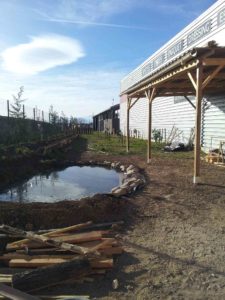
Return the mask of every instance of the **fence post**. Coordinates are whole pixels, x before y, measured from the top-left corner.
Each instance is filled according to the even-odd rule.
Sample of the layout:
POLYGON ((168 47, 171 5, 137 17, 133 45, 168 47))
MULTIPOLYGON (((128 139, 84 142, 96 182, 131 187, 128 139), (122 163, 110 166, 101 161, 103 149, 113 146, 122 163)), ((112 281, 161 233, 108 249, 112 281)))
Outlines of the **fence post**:
POLYGON ((35 121, 35 108, 33 108, 33 115, 35 121))
POLYGON ((7 113, 8 119, 10 115, 9 104, 9 100, 7 100, 7 113))
POLYGON ((42 120, 44 123, 44 111, 42 109, 42 120))

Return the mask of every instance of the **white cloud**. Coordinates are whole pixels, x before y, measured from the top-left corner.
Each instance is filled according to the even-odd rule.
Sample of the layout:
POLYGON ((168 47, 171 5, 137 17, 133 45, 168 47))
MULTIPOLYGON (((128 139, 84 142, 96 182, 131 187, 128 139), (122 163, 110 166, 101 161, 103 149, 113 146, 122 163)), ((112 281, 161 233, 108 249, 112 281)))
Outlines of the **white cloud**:
POLYGON ((16 46, 8 48, 1 53, 1 56, 3 61, 2 65, 4 69, 12 73, 25 74, 29 75, 38 73, 54 67, 69 64, 76 62, 80 58, 84 56, 84 51, 79 41, 71 38, 59 35, 43 35, 45 36, 32 37, 30 42, 25 44, 20 44, 16 46))
MULTIPOLYGON (((128 70, 109 70, 105 68, 100 70, 88 70, 81 72, 81 70, 73 70, 68 71, 63 74, 55 74, 51 76, 43 74, 37 74, 34 81, 32 77, 21 77, 15 74, 11 74, 4 72, 0 73, 0 104, 3 99, 12 99, 11 95, 17 93, 20 86, 24 86, 24 97, 28 100, 23 104, 32 108, 37 106, 39 108, 47 112, 50 106, 53 105, 55 110, 59 112, 63 111, 68 116, 73 115, 77 117, 86 117, 104 110, 112 105, 112 100, 114 97, 115 103, 118 103, 120 90, 120 80, 124 77, 128 70)), ((27 112, 32 116, 32 109, 27 112)))
POLYGON ((143 26, 134 25, 136 24, 129 25, 113 23, 106 22, 109 18, 115 15, 123 13, 130 10, 139 5, 141 0, 82 0, 84 1, 76 0, 58 0, 55 4, 54 9, 50 8, 47 3, 40 5, 38 9, 33 10, 45 20, 52 22, 76 24, 82 26, 100 26, 116 28, 135 29, 146 30, 150 29, 143 26))
POLYGON ((71 19, 75 19, 79 21, 88 21, 93 22, 97 20, 106 18, 111 16, 115 14, 121 13, 134 7, 132 6, 138 2, 135 0, 122 0, 124 1, 118 0, 82 0, 84 1, 76 0, 60 0, 55 7, 54 16, 58 18, 62 17, 69 20, 71 19))

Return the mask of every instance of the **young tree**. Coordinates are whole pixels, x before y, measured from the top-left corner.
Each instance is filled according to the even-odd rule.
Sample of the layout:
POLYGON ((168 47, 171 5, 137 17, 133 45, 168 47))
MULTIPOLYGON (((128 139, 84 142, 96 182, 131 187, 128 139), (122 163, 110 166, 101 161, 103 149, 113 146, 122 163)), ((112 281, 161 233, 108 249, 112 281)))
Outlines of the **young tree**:
POLYGON ((18 118, 25 118, 25 115, 23 110, 23 106, 22 103, 27 99, 22 99, 22 96, 24 92, 24 88, 25 87, 21 86, 19 91, 17 95, 12 95, 13 97, 14 104, 11 104, 11 110, 9 110, 10 114, 11 117, 18 118))
POLYGON ((55 124, 58 123, 59 119, 58 113, 55 111, 54 110, 53 105, 51 105, 49 110, 50 122, 51 124, 55 124))

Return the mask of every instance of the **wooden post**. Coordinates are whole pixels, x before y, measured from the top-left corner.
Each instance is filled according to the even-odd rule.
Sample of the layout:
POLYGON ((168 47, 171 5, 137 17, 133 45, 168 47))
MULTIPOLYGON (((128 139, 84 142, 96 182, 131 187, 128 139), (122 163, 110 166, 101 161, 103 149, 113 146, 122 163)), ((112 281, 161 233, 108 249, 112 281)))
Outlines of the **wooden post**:
POLYGON ((130 100, 131 102, 130 98, 128 98, 127 103, 127 123, 126 134, 127 132, 126 141, 126 151, 129 152, 130 146, 130 131, 129 127, 130 109, 130 100))
POLYGON ((196 106, 195 127, 195 139, 194 160, 194 172, 193 183, 196 184, 200 182, 200 163, 201 143, 201 109, 203 90, 202 92, 203 73, 203 69, 202 62, 199 62, 199 63, 196 70, 196 106))
POLYGON ((35 121, 36 119, 35 114, 36 116, 35 109, 34 107, 33 110, 33 116, 35 121))
POLYGON ((152 124, 152 101, 149 100, 148 103, 149 104, 148 111, 148 139, 147 156, 147 162, 148 164, 151 163, 152 154, 151 152, 152 144, 151 146, 152 124))
POLYGON ((156 93, 156 89, 154 88, 145 93, 148 100, 148 134, 147 154, 147 163, 149 164, 151 162, 152 154, 151 148, 152 148, 151 142, 152 134, 152 104, 153 100, 155 97, 156 93))

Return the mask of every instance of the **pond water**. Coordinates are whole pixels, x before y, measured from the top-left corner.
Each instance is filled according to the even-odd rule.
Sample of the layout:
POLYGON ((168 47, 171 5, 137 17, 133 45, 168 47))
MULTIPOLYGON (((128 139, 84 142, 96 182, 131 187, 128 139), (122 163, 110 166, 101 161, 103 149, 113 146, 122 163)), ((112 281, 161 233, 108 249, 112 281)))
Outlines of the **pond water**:
POLYGON ((122 180, 123 174, 112 170, 101 167, 80 166, 73 166, 59 171, 55 171, 50 173, 40 174, 18 184, 1 193, 0 194, 0 201, 29 202, 56 202, 62 200, 77 200, 83 197, 91 196, 97 193, 105 193, 110 192, 112 188, 121 184, 122 180))

